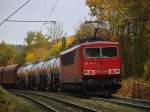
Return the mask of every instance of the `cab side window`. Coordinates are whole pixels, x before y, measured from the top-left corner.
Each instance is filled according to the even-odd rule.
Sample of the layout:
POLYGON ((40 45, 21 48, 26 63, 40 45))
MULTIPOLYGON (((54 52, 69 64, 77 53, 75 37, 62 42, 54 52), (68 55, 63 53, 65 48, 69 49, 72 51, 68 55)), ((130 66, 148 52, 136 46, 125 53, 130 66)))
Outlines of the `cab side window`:
POLYGON ((74 64, 74 59, 75 51, 71 51, 71 52, 65 54, 61 56, 62 62, 63 65, 67 65, 74 64))

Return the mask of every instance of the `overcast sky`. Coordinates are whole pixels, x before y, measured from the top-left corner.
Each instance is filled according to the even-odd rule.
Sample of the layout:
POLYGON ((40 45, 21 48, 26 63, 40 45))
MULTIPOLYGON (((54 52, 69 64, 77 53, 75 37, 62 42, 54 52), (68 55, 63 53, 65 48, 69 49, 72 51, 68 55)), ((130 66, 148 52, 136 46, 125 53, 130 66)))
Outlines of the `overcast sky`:
MULTIPOLYGON (((75 33, 75 29, 77 29, 80 23, 86 20, 90 19, 89 12, 90 12, 88 7, 85 4, 85 0, 32 0, 27 5, 13 16, 9 19, 26 20, 54 20, 62 23, 64 27, 64 32, 68 35, 74 34, 75 33), (50 16, 50 13, 53 7, 54 7, 54 9, 50 16), (56 6, 54 5, 55 3, 56 5, 56 6), (56 2, 57 1, 57 5, 56 2)), ((19 44, 24 44, 24 38, 26 37, 26 33, 29 31, 41 31, 41 29, 42 23, 13 23, 5 22, 4 24, 0 26, 0 42, 3 40, 8 43, 19 44)), ((19 7, 28 0, 0 0, 0 23, 19 7)), ((42 27, 43 33, 45 28, 42 27)))

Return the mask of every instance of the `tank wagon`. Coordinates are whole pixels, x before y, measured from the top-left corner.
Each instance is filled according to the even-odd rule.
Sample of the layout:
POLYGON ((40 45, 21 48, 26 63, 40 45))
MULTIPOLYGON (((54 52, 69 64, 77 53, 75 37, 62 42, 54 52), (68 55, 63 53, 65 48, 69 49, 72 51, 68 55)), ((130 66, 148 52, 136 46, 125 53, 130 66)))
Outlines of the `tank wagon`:
POLYGON ((33 82, 34 84, 33 79, 34 81, 33 77, 34 79, 31 69, 32 71, 33 64, 30 64, 26 66, 25 69, 25 75, 24 73, 25 77, 25 86, 26 84, 25 88, 29 89, 33 89, 33 82))
POLYGON ((42 85, 41 81, 42 73, 41 71, 42 65, 45 63, 42 61, 38 63, 33 66, 32 71, 34 75, 33 74, 34 78, 35 82, 34 80, 35 84, 33 86, 33 87, 38 89, 42 89, 42 85))
POLYGON ((59 81, 60 75, 60 59, 58 58, 53 58, 55 59, 51 59, 47 61, 45 61, 42 65, 40 71, 39 69, 39 74, 38 74, 40 81, 40 88, 42 89, 57 90, 59 86, 59 83, 60 79, 59 81))
POLYGON ((16 86, 17 84, 17 89, 25 89, 25 74, 24 76, 25 72, 25 65, 23 65, 18 69, 17 74, 17 79, 16 86))
POLYGON ((48 78, 47 77, 48 81, 47 79, 48 83, 48 88, 49 86, 51 90, 57 90, 60 86, 60 73, 61 75, 60 70, 60 58, 55 58, 47 62, 47 70, 46 70, 48 78))
POLYGON ((43 90, 46 89, 48 85, 47 79, 48 75, 47 77, 47 70, 46 72, 47 68, 47 63, 48 59, 46 62, 45 60, 40 68, 39 73, 40 78, 39 76, 40 82, 39 84, 41 85, 38 87, 41 87, 39 88, 43 90))
POLYGON ((39 89, 43 90, 48 89, 53 90, 57 90, 59 86, 60 70, 60 60, 59 58, 55 58, 44 62, 39 62, 34 64, 30 64, 20 68, 17 73, 18 79, 18 83, 21 83, 17 85, 21 85, 22 86, 18 88, 25 89, 23 88, 28 89, 39 89))
POLYGON ((2 76, 1 74, 2 80, 2 85, 7 88, 11 88, 16 86, 17 76, 17 70, 18 70, 20 66, 16 64, 15 65, 11 65, 4 67, 2 73, 1 72, 2 76))

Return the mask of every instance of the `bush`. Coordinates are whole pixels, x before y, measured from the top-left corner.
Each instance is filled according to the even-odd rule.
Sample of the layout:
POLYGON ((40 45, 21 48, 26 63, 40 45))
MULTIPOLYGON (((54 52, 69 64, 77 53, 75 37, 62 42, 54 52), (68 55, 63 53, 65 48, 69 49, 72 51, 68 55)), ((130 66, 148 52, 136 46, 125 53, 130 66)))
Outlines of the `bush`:
POLYGON ((119 96, 131 98, 138 98, 148 100, 150 100, 150 81, 147 81, 141 78, 138 80, 139 79, 128 78, 130 79, 123 80, 122 83, 122 88, 118 91, 116 95, 119 96), (135 84, 136 82, 136 86, 135 84))

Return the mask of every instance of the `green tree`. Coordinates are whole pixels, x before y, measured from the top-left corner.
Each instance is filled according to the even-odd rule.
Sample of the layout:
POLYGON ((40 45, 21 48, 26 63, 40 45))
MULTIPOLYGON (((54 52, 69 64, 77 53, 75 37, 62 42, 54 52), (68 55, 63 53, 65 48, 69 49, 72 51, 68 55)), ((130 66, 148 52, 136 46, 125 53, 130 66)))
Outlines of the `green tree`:
POLYGON ((55 44, 54 42, 50 50, 49 51, 49 56, 58 56, 60 53, 61 52, 68 48, 73 44, 75 40, 74 36, 67 36, 69 37, 65 37, 56 41, 55 40, 55 44), (63 43, 64 44, 66 45, 64 47, 63 43), (64 42, 64 41, 65 41, 66 42, 64 42))
POLYGON ((45 36, 40 32, 29 32, 28 31, 27 36, 25 39, 26 45, 27 43, 26 50, 28 51, 32 51, 33 49, 41 47, 42 48, 48 48, 49 40, 49 38, 45 36))
POLYGON ((76 32, 75 38, 77 42, 78 41, 81 39, 90 38, 92 38, 94 34, 94 27, 90 24, 83 24, 85 23, 81 24, 79 28, 76 32))
POLYGON ((22 51, 17 51, 15 57, 15 61, 16 63, 21 65, 25 63, 26 62, 25 58, 25 54, 24 50, 20 50, 22 51))
POLYGON ((49 38, 45 36, 40 32, 29 32, 28 31, 27 36, 25 39, 26 44, 27 44, 25 48, 25 58, 26 62, 34 62, 39 60, 44 59, 48 57, 48 50, 50 42, 49 43, 49 38))
POLYGON ((108 35, 107 27, 108 27, 106 23, 104 22, 99 23, 99 21, 94 21, 96 22, 89 21, 89 22, 88 24, 88 20, 87 23, 82 23, 79 28, 76 32, 75 36, 76 42, 79 42, 83 40, 88 40, 94 38, 98 38, 96 39, 100 40, 99 38, 103 39, 104 40, 110 40, 107 35, 108 35))
POLYGON ((15 59, 16 49, 11 45, 7 44, 3 42, 1 43, 0 44, 0 66, 11 64, 15 63, 15 59))

